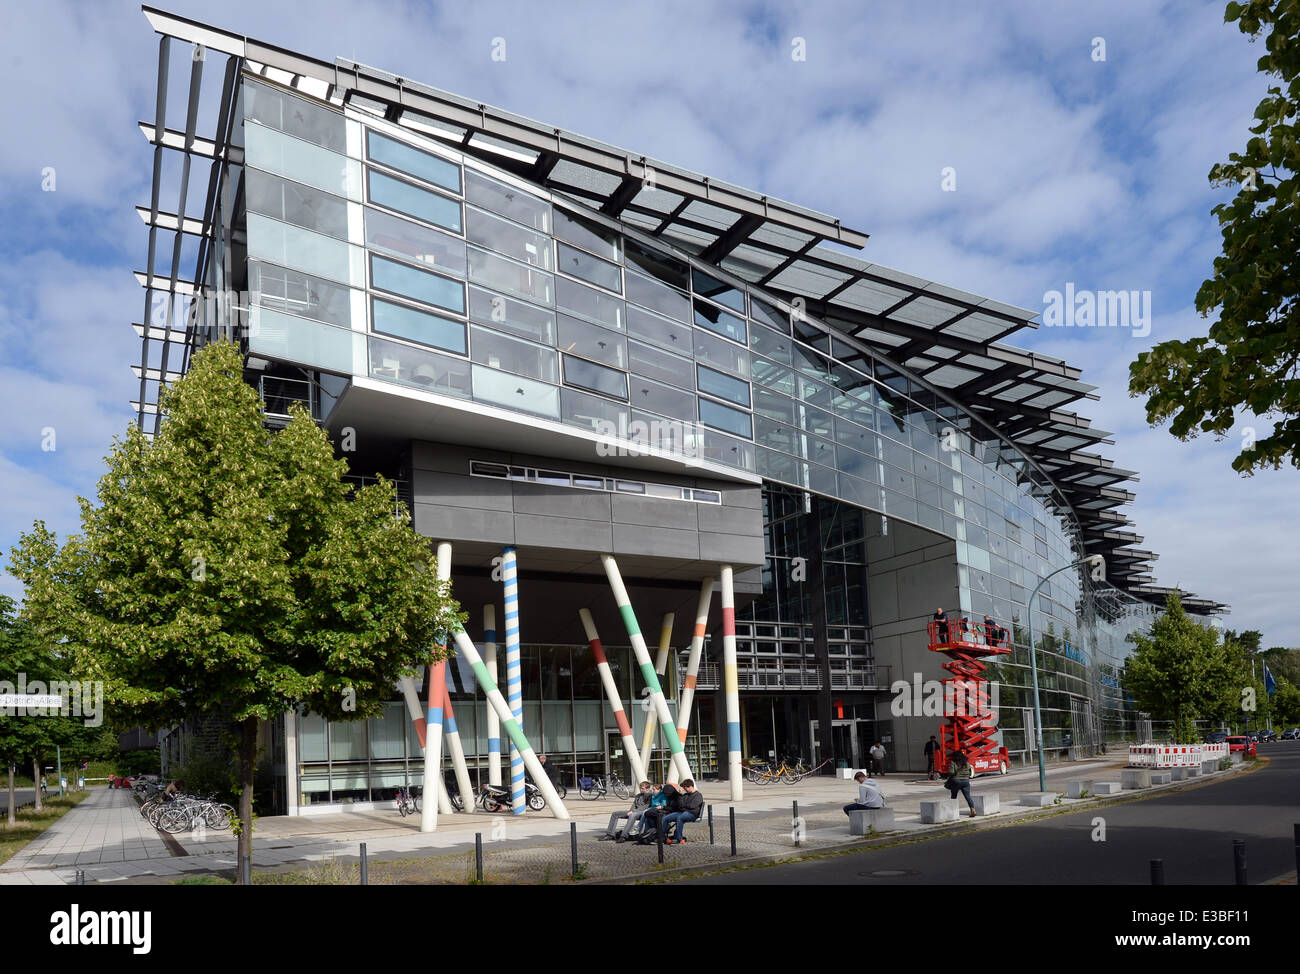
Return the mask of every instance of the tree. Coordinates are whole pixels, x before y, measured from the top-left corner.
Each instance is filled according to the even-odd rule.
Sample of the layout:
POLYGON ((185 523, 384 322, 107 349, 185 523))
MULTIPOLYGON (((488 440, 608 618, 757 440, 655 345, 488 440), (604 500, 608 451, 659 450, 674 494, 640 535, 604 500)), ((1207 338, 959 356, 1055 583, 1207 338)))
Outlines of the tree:
POLYGON ((333 721, 376 716, 400 678, 433 657, 447 627, 464 621, 445 587, 437 581, 430 544, 413 530, 388 481, 355 490, 341 480, 347 470, 322 430, 299 408, 282 431, 268 432, 258 396, 242 379, 242 359, 235 346, 223 342, 197 352, 186 376, 160 394, 164 420, 153 443, 133 426, 113 446, 95 503, 80 499, 82 532, 59 543, 39 521, 14 550, 10 569, 28 585, 24 612, 42 632, 63 640, 80 669, 103 681, 105 697, 121 723, 153 729, 227 712, 235 725, 239 786, 239 861, 251 853, 252 798, 259 723, 302 706, 333 721))
MULTIPOLYGON (((1137 649, 1124 663, 1123 686, 1138 708, 1158 720, 1170 720, 1176 743, 1195 743, 1197 735, 1193 722, 1196 718, 1210 716, 1230 705, 1229 691, 1241 687, 1241 680, 1232 678, 1238 664, 1234 655, 1220 640, 1215 631, 1199 624, 1185 613, 1178 592, 1171 592, 1167 598, 1165 611, 1158 616, 1148 633, 1134 633, 1132 639, 1137 649)), ((1240 706, 1239 696, 1234 705, 1240 706)))
POLYGON ((1279 724, 1295 726, 1300 723, 1300 688, 1289 682, 1279 682, 1273 701, 1274 713, 1279 724))
POLYGON ((1263 36, 1265 49, 1256 66, 1260 72, 1279 79, 1256 109, 1245 150, 1212 167, 1209 176, 1212 185, 1242 184, 1235 197, 1212 208, 1221 228, 1223 253, 1215 259, 1213 276, 1199 287, 1195 305, 1203 317, 1220 312, 1206 337, 1161 342, 1130 365, 1130 396, 1147 395, 1147 421, 1155 426, 1171 419, 1170 433, 1186 441, 1201 432, 1225 436, 1233 429, 1237 409, 1245 408, 1261 418, 1275 420, 1267 436, 1247 435, 1231 467, 1244 474, 1289 463, 1300 468, 1300 267, 1297 263, 1300 144, 1297 140, 1297 114, 1300 110, 1300 6, 1292 0, 1254 0, 1227 3, 1224 22, 1234 22, 1253 41, 1263 36))

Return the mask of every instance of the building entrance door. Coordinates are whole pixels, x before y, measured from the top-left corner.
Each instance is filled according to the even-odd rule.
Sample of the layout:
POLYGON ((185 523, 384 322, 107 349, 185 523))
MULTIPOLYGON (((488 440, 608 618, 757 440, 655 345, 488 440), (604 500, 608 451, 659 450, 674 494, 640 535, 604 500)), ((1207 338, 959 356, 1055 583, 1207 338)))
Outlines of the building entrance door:
MULTIPOLYGON (((868 750, 873 740, 875 722, 864 718, 846 718, 832 721, 832 742, 836 760, 843 760, 848 768, 864 768, 868 750)), ((810 738, 813 766, 817 766, 826 756, 821 753, 819 734, 819 722, 814 720, 810 722, 810 738)))
POLYGON ((856 742, 856 735, 854 731, 855 720, 847 719, 832 721, 832 736, 835 753, 838 759, 844 759, 850 767, 858 767, 858 760, 856 742))
POLYGON ((606 729, 605 733, 606 741, 606 753, 605 770, 607 774, 611 771, 616 772, 625 783, 631 783, 632 779, 631 764, 626 755, 620 732, 616 729, 606 729))

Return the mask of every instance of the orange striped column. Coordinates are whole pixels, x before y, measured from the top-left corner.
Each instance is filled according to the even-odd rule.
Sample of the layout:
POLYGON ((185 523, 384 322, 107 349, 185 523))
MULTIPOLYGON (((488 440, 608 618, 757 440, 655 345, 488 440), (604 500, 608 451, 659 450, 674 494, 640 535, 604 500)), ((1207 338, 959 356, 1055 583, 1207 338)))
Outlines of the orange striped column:
POLYGON ((613 677, 612 672, 589 610, 583 607, 579 612, 580 618, 592 652, 625 749, 632 767, 634 786, 647 779, 645 767, 636 749, 633 733, 621 700, 621 694, 613 677))
POLYGON ((679 703, 677 718, 677 730, 680 741, 684 744, 686 741, 701 655, 707 628, 707 620, 712 596, 713 578, 709 577, 702 580, 695 624, 691 641, 684 686, 679 703))

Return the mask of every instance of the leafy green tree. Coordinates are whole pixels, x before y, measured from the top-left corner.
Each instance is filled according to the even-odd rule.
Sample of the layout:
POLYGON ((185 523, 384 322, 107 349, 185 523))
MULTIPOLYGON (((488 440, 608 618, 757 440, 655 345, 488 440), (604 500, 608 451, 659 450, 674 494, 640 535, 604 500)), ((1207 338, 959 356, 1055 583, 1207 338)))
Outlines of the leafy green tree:
POLYGON ((1267 435, 1246 438, 1231 466, 1241 474, 1300 462, 1300 267, 1296 260, 1300 223, 1297 195, 1300 189, 1300 144, 1297 140, 1297 114, 1300 110, 1300 5, 1291 0, 1253 0, 1227 3, 1224 22, 1234 22, 1252 41, 1265 38, 1257 70, 1277 80, 1257 107, 1245 150, 1210 169, 1212 185, 1241 184, 1235 198, 1212 208, 1221 228, 1223 251, 1215 260, 1213 277, 1203 283, 1196 296, 1196 307, 1203 317, 1219 312, 1206 337, 1160 342, 1130 366, 1130 395, 1147 397, 1147 421, 1155 426, 1170 420, 1170 433, 1184 440, 1206 432, 1225 437, 1233 428, 1236 411, 1242 407, 1273 424, 1267 435))
POLYGON ((1300 724, 1300 688, 1289 682, 1279 681, 1273 700, 1274 715, 1279 725, 1295 726, 1300 724))
POLYGON ((223 342, 197 352, 186 376, 162 392, 160 406, 166 418, 152 443, 132 425, 107 458, 108 470, 99 482, 97 503, 81 500, 81 533, 59 543, 40 521, 13 551, 11 570, 27 584, 26 614, 43 632, 65 641, 79 668, 101 680, 119 723, 155 729, 228 711, 234 721, 239 772, 239 856, 251 854, 252 801, 259 721, 272 720, 301 705, 333 721, 377 716, 400 677, 432 659, 447 627, 464 619, 438 580, 429 543, 413 530, 388 481, 355 490, 340 479, 348 472, 323 431, 300 409, 280 432, 267 431, 259 397, 242 379, 242 359, 235 346, 223 342))
POLYGON ((1221 643, 1215 631, 1198 623, 1187 615, 1176 592, 1171 592, 1167 598, 1165 611, 1158 616, 1148 633, 1134 633, 1131 638, 1137 649, 1125 662, 1122 684, 1138 708, 1157 720, 1169 720, 1176 743, 1193 743, 1198 739, 1193 720, 1225 713, 1234 705, 1240 715, 1240 698, 1231 695, 1241 687, 1239 662, 1230 647, 1221 643))

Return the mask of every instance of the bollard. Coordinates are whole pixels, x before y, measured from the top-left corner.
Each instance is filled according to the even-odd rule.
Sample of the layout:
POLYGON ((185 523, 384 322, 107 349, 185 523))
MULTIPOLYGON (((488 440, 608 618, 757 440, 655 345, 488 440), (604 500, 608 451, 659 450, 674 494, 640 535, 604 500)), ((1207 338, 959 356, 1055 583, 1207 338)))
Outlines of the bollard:
POLYGON ((572 878, 576 879, 578 875, 578 843, 576 827, 576 822, 571 821, 570 826, 571 854, 571 872, 572 878))
POLYGON ((664 863, 664 830, 660 826, 656 831, 658 861, 659 865, 664 863))
POLYGON ((367 844, 363 841, 360 845, 360 885, 368 885, 368 871, 367 844))
POLYGON ((1165 885, 1164 866, 1163 859, 1151 859, 1150 863, 1151 885, 1165 885))
POLYGON ((1233 840, 1233 850, 1235 881, 1235 885, 1247 885, 1247 871, 1246 842, 1242 840, 1233 840))
POLYGON ((475 840, 476 876, 480 883, 483 879, 483 861, 482 838, 481 833, 475 833, 475 840))
POLYGON ((729 807, 730 827, 730 855, 733 857, 737 855, 736 832, 735 812, 734 807, 729 807))
POLYGON ((84 870, 77 869, 75 877, 75 885, 80 886, 85 886, 85 874, 84 870))
MULTIPOLYGON (((714 817, 713 806, 710 804, 708 808, 709 844, 711 845, 715 844, 714 829, 714 817)), ((1300 834, 1300 826, 1297 826, 1298 834, 1300 834)))
POLYGON ((799 836, 799 817, 798 800, 793 800, 793 810, 792 827, 794 835, 794 843, 795 847, 800 847, 801 843, 799 836))
POLYGON ((1300 822, 1293 825, 1293 831, 1295 850, 1295 854, 1297 869, 1297 875, 1300 876, 1300 822))

